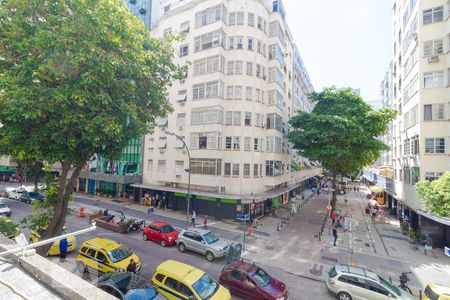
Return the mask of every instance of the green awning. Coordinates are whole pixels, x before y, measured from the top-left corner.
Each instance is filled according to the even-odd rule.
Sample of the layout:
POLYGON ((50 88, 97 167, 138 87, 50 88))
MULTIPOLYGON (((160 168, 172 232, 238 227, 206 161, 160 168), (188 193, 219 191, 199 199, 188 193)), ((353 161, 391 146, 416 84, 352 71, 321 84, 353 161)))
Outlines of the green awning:
POLYGON ((0 172, 6 173, 10 172, 8 173, 12 173, 16 172, 16 168, 2 167, 0 167, 0 172))

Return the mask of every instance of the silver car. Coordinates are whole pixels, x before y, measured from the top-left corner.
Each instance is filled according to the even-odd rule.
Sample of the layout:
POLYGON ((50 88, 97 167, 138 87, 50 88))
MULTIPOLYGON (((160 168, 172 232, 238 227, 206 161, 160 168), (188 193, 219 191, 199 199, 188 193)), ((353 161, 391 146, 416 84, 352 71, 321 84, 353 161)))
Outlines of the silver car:
POLYGON ((5 216, 10 217, 11 215, 11 210, 7 204, 1 201, 0 202, 0 216, 5 216))
POLYGON ((222 257, 228 254, 229 248, 229 244, 225 240, 221 239, 214 235, 211 231, 203 229, 197 228, 189 228, 184 230, 180 233, 176 242, 178 246, 179 252, 185 252, 186 250, 190 250, 204 255, 208 261, 212 261, 216 258, 222 257))
POLYGON ((366 269, 362 268, 345 265, 337 265, 329 270, 327 278, 326 285, 329 291, 336 295, 339 300, 385 300, 392 299, 411 300, 415 299, 412 295, 390 283, 378 275, 366 269))

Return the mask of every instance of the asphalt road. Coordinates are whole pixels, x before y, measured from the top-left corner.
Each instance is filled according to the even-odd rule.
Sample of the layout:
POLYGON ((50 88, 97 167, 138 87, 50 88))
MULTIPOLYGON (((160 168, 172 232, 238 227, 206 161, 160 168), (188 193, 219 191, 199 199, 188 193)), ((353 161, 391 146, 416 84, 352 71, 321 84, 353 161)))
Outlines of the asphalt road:
MULTIPOLYGON (((190 252, 180 253, 176 247, 170 247, 162 248, 159 244, 149 241, 143 241, 142 236, 142 232, 136 232, 124 234, 118 234, 98 227, 96 230, 77 237, 78 247, 84 241, 94 237, 102 237, 115 240, 125 245, 138 255, 142 264, 140 275, 144 278, 150 280, 156 267, 162 262, 169 259, 173 259, 187 263, 203 270, 212 276, 218 279, 220 272, 225 265, 225 259, 218 259, 212 263, 207 261, 203 256, 190 252)), ((294 300, 309 299, 333 299, 326 289, 324 283, 301 277, 294 275, 273 267, 262 266, 266 271, 285 283, 288 287, 290 295, 290 299, 294 300)), ((119 208, 124 211, 124 214, 149 220, 158 218, 158 220, 169 221, 174 227, 184 227, 185 223, 178 220, 151 215, 106 203, 101 203, 88 199, 78 198, 74 201, 85 204, 92 204, 94 201, 99 208, 115 211, 119 208)), ((17 221, 23 217, 32 213, 32 205, 22 203, 14 200, 2 199, 8 203, 12 211, 12 220, 17 221)), ((83 229, 89 227, 88 218, 79 218, 73 215, 68 215, 66 221, 66 226, 72 231, 83 229)), ((214 228, 214 232, 219 235, 229 240, 239 240, 240 236, 233 232, 218 228, 214 228)), ((76 250, 68 255, 68 260, 74 259, 76 255, 76 250)), ((27 235, 30 231, 26 229, 23 232, 27 235)), ((239 299, 237 296, 232 299, 239 299)))

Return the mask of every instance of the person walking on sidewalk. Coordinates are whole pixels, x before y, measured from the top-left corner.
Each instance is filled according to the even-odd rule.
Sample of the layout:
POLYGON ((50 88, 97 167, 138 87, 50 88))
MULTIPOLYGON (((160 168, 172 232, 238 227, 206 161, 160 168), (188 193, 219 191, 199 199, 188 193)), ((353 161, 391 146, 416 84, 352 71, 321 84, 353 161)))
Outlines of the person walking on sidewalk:
POLYGON ((205 214, 204 219, 204 223, 203 226, 204 224, 204 229, 207 229, 208 216, 209 215, 205 214))
POLYGON ((429 233, 426 233, 424 242, 425 242, 424 249, 424 253, 426 256, 428 252, 432 253, 433 240, 432 239, 429 233))
POLYGON ((62 238, 64 239, 61 239, 59 244, 60 256, 60 261, 61 263, 65 262, 66 257, 68 248, 68 242, 67 238, 62 238))
POLYGON ((334 211, 332 211, 331 216, 332 223, 335 224, 336 219, 336 215, 334 211))
POLYGON ((344 198, 344 203, 346 207, 348 200, 346 196, 344 198))
POLYGON ((333 227, 332 232, 334 240, 333 241, 333 246, 336 246, 336 242, 338 237, 338 233, 337 231, 338 225, 336 224, 337 225, 333 227))
POLYGON ((372 206, 371 211, 371 216, 372 222, 375 222, 375 220, 377 213, 377 208, 374 206, 372 206))
POLYGON ((195 227, 196 215, 196 213, 194 209, 192 214, 191 221, 191 227, 195 227))

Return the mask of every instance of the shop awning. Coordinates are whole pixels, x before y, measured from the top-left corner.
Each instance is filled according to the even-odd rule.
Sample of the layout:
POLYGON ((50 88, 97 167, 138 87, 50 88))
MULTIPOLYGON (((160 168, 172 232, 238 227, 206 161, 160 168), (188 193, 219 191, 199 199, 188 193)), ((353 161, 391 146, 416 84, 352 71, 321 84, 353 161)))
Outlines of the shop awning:
POLYGON ((14 168, 0 167, 0 172, 7 173, 12 173, 16 172, 16 169, 14 168))
POLYGON ((372 186, 369 188, 372 193, 383 193, 384 191, 384 189, 382 187, 378 186, 372 186))

